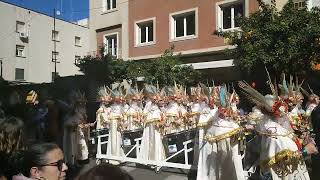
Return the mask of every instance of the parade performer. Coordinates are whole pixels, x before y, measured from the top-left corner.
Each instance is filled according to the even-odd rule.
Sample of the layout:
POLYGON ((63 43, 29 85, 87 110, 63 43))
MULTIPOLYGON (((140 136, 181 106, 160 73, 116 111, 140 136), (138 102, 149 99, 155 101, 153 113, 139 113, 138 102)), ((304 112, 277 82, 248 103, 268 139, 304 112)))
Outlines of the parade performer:
POLYGON ((240 119, 238 110, 236 106, 239 100, 234 90, 232 94, 228 93, 225 86, 221 86, 220 88, 212 88, 211 96, 210 98, 212 107, 211 112, 212 115, 210 124, 208 124, 205 133, 202 147, 200 147, 200 153, 198 167, 197 180, 209 180, 213 179, 220 180, 245 180, 244 176, 241 156, 239 151, 238 138, 242 130, 238 124, 240 119))
POLYGON ((280 95, 281 101, 287 102, 288 106, 288 116, 291 127, 294 131, 301 131, 299 132, 309 131, 311 127, 310 126, 311 123, 309 123, 305 115, 305 111, 303 110, 302 105, 304 97, 300 91, 302 83, 300 85, 297 81, 295 85, 293 82, 293 78, 294 77, 290 76, 290 80, 288 85, 285 78, 285 74, 283 74, 282 84, 278 84, 278 86, 280 90, 280 95))
POLYGON ((297 140, 287 117, 288 109, 288 105, 277 95, 277 91, 269 79, 269 84, 274 95, 268 95, 264 96, 244 82, 239 82, 239 86, 247 97, 259 107, 264 114, 263 118, 261 120, 257 125, 255 129, 261 137, 260 167, 261 167, 263 178, 270 178, 269 175, 274 180, 286 179, 291 180, 299 179, 310 180, 309 175, 304 162, 302 154, 306 153, 300 151, 301 147, 299 142, 295 141, 297 140))
MULTIPOLYGON (((119 157, 124 156, 124 152, 122 148, 121 147, 122 142, 121 133, 123 131, 122 127, 123 119, 123 108, 124 98, 123 91, 119 85, 118 87, 113 89, 112 91, 113 101, 112 105, 110 107, 110 113, 108 114, 109 130, 109 136, 107 148, 107 155, 115 156, 119 157)), ((112 160, 108 161, 112 164, 119 164, 120 162, 112 160)))
POLYGON ((187 111, 185 107, 182 104, 184 89, 182 86, 178 87, 178 86, 175 82, 175 86, 171 88, 167 88, 167 93, 169 97, 169 102, 165 110, 166 123, 165 128, 165 133, 168 134, 182 131, 186 129, 185 123, 187 111))
POLYGON ((88 147, 87 142, 90 131, 90 124, 87 124, 86 105, 86 100, 85 95, 78 91, 73 91, 70 96, 71 105, 73 110, 67 115, 66 120, 64 124, 64 129, 63 146, 66 162, 75 165, 84 161, 86 162, 88 159, 88 147))
POLYGON ((154 86, 150 85, 146 85, 145 90, 149 99, 150 99, 151 103, 149 103, 149 106, 146 106, 143 112, 145 116, 144 126, 144 130, 142 138, 141 147, 141 152, 140 152, 142 160, 148 160, 161 161, 161 160, 165 159, 165 154, 164 147, 162 141, 162 136, 160 132, 160 123, 164 121, 164 116, 160 109, 158 105, 159 101, 163 98, 161 92, 159 92, 159 89, 154 86))
POLYGON ((123 126, 124 130, 128 131, 132 131, 143 128, 143 112, 142 107, 143 91, 141 91, 139 92, 137 88, 135 89, 131 87, 130 86, 127 90, 125 98, 128 100, 128 104, 124 107, 124 121, 123 126))
POLYGON ((191 97, 190 97, 192 102, 190 106, 191 113, 190 111, 189 115, 188 124, 189 129, 195 129, 199 130, 196 135, 194 145, 194 160, 193 164, 197 166, 199 159, 199 148, 201 148, 201 146, 203 138, 203 129, 202 127, 208 123, 204 122, 207 121, 209 117, 210 119, 210 114, 208 114, 208 113, 210 109, 208 106, 206 101, 208 100, 202 89, 200 85, 196 86, 198 87, 192 87, 191 90, 191 97), (200 121, 200 116, 201 118, 201 123, 199 123, 200 121), (208 118, 205 117, 209 115, 208 118))
POLYGON ((108 128, 108 115, 110 112, 110 107, 107 107, 112 100, 111 93, 109 89, 105 86, 99 88, 97 100, 100 102, 100 106, 96 113, 96 129, 99 130, 106 128, 108 128))

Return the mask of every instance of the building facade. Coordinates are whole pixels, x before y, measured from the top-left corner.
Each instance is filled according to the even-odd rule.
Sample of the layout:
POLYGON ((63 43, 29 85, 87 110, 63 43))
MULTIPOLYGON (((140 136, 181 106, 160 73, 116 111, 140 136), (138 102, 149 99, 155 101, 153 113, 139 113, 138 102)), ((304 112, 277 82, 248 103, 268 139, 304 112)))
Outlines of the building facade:
POLYGON ((233 67, 233 60, 225 56, 223 52, 226 48, 232 48, 225 43, 223 38, 213 35, 216 30, 228 31, 238 28, 235 16, 247 16, 258 9, 257 1, 247 0, 203 0, 199 1, 187 0, 163 1, 137 0, 132 1, 118 0, 90 0, 90 39, 91 37, 90 49, 94 52, 98 52, 101 47, 105 47, 104 53, 108 53, 119 58, 127 60, 143 60, 158 57, 167 49, 174 47, 174 54, 182 54, 183 63, 188 64, 192 64, 195 69, 206 69, 206 71, 215 73, 210 75, 222 77, 226 80, 234 79, 236 77, 229 77, 226 72, 237 76, 233 67), (98 7, 103 7, 100 9, 94 10, 98 7))
MULTIPOLYGON (((151 0, 136 0, 132 1, 122 0, 90 0, 90 50, 96 53, 103 47, 105 47, 104 53, 108 53, 125 60, 144 60, 159 57, 167 49, 174 47, 174 54, 181 54, 182 60, 184 64, 191 64, 196 69, 208 72, 208 76, 216 78, 222 81, 235 80, 241 78, 239 70, 234 65, 234 61, 225 55, 224 50, 232 47, 227 45, 224 39, 215 35, 215 31, 231 31, 239 28, 235 18, 238 16, 248 16, 259 9, 257 0, 203 0, 199 1, 189 0, 181 0, 169 1, 161 0, 157 1, 151 0)), ((307 5, 308 9, 317 4, 320 0, 293 0, 297 8, 307 5)), ((275 0, 277 9, 280 9, 289 1, 287 0, 275 0)), ((270 4, 273 0, 264 0, 265 3, 270 4)))
POLYGON ((60 76, 68 76, 78 74, 80 74, 79 70, 75 65, 75 60, 87 54, 89 50, 89 29, 85 27, 58 19, 58 14, 55 20, 55 28, 54 25, 54 18, 37 12, 0 1, 0 18, 1 22, 0 45, 0 59, 2 62, 2 76, 5 80, 12 81, 39 83, 47 82, 51 82, 56 73, 60 76))
POLYGON ((129 18, 128 9, 128 5, 130 1, 126 0, 90 0, 89 3, 90 10, 89 14, 90 20, 89 19, 90 37, 90 49, 91 55, 95 55, 99 53, 102 47, 107 46, 105 53, 109 53, 118 58, 128 59, 128 48, 129 46, 128 41, 129 37, 128 30, 129 24, 128 20, 129 18))

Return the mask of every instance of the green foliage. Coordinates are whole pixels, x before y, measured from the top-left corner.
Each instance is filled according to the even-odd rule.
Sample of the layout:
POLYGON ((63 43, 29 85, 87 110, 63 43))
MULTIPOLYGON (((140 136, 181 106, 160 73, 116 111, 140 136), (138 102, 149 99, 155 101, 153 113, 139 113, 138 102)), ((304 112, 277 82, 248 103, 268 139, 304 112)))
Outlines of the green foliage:
POLYGON ((235 48, 227 51, 236 60, 235 63, 242 69, 248 72, 250 72, 260 65, 265 65, 271 70, 275 72, 284 72, 292 74, 307 72, 311 70, 312 65, 318 63, 320 60, 319 55, 320 57, 320 10, 317 8, 308 11, 306 7, 301 9, 294 8, 294 3, 290 0, 281 11, 277 11, 274 4, 267 5, 260 0, 258 0, 261 9, 247 17, 237 18, 241 30, 238 30, 226 32, 215 32, 219 35, 223 36, 230 44, 235 46, 235 48))
POLYGON ((147 60, 125 61, 117 59, 113 59, 109 56, 87 57, 81 59, 79 64, 77 64, 81 71, 90 78, 102 82, 112 83, 113 82, 119 82, 125 79, 129 80, 136 81, 137 77, 144 77, 144 81, 148 83, 156 84, 157 83, 161 86, 169 85, 173 85, 175 80, 179 84, 189 86, 195 84, 200 78, 200 72, 195 70, 194 70, 192 66, 182 65, 180 61, 180 55, 173 55, 173 48, 165 51, 163 55, 155 59, 147 60))

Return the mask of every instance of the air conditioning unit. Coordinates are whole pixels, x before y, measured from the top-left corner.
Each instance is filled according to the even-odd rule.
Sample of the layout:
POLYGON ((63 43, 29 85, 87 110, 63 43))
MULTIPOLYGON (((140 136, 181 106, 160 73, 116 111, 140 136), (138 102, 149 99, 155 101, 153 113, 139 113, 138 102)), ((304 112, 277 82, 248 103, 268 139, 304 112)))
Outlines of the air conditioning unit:
POLYGON ((20 32, 19 34, 20 38, 27 38, 28 37, 27 33, 23 32, 20 32))

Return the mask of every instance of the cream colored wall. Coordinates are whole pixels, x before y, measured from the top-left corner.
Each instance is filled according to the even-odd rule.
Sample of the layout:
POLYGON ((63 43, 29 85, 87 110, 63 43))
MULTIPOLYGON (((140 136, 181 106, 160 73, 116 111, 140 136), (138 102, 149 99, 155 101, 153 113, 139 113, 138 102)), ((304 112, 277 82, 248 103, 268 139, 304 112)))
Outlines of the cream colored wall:
POLYGON ((96 30, 110 27, 121 24, 122 25, 121 29, 122 42, 121 44, 122 46, 120 51, 122 52, 120 56, 125 59, 128 57, 128 0, 117 0, 116 8, 114 11, 108 12, 103 12, 103 0, 89 0, 89 6, 91 10, 90 11, 89 21, 90 35, 90 52, 97 51, 97 37, 96 30))
MULTIPOLYGON (((15 68, 23 68, 25 72, 24 75, 25 81, 37 83, 47 82, 51 82, 52 76, 52 72, 54 72, 54 64, 51 59, 52 58, 53 44, 51 35, 53 28, 53 18, 42 14, 18 7, 2 2, 0 2, 0 19, 1 23, 0 42, 0 58, 2 58, 3 64, 3 78, 10 81, 15 81, 15 68), (20 21, 25 22, 28 31, 28 42, 22 42, 16 30, 16 21, 20 21), (25 58, 15 56, 16 45, 25 45, 25 58)), ((56 42, 56 48, 59 53, 58 61, 61 61, 57 65, 57 71, 60 76, 66 76, 78 74, 81 74, 78 69, 74 64, 75 55, 83 56, 87 54, 89 47, 89 30, 87 28, 60 20, 56 20, 56 29, 59 33, 60 42, 56 42), (81 36, 82 46, 80 47, 75 46, 75 36, 81 36)))

